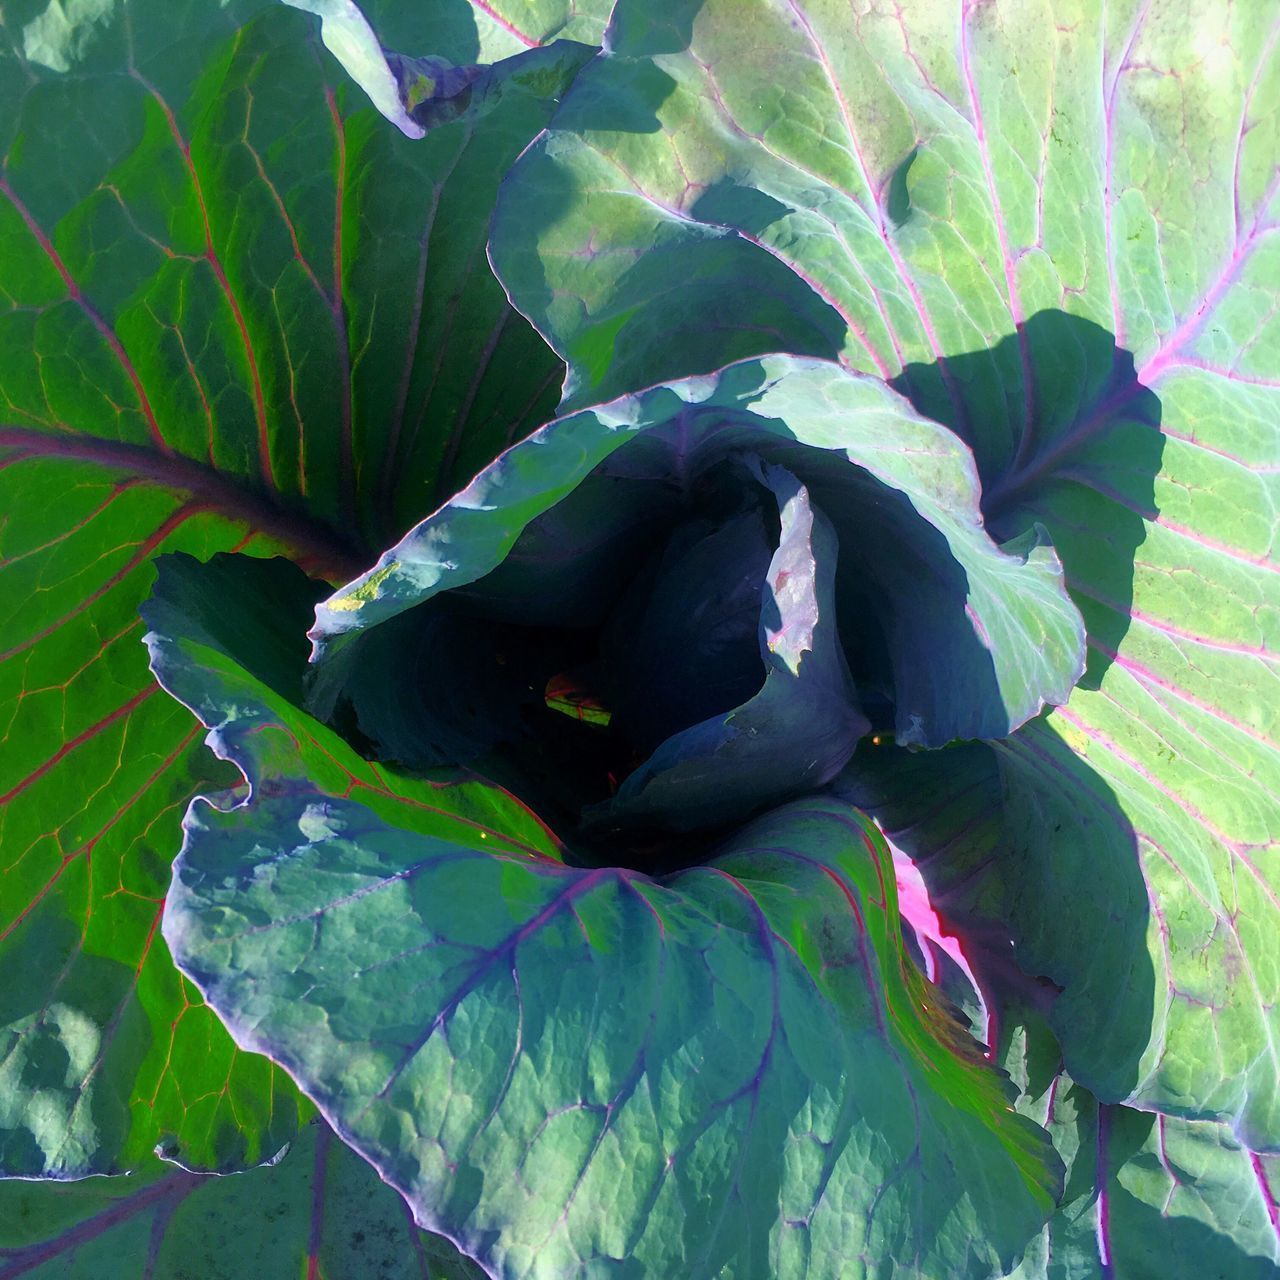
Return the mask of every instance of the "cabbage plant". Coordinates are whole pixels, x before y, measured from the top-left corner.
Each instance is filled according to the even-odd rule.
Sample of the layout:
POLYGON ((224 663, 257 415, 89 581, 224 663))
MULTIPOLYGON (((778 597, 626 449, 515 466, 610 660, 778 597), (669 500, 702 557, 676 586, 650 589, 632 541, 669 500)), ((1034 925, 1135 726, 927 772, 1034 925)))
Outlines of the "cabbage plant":
POLYGON ((0 8, 0 569, 9 606, 0 625, 0 1276, 772 1277, 1271 1277, 1280 1263, 1278 752, 1273 714, 1280 60, 1268 5, 926 0, 846 6, 823 0, 381 0, 16 2, 0 8))

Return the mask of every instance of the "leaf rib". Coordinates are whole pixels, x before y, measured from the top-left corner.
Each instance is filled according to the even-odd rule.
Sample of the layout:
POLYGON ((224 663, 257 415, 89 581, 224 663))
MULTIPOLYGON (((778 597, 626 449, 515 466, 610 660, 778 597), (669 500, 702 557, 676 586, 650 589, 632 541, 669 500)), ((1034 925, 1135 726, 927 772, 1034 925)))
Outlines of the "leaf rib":
POLYGON ((211 224, 202 184, 191 154, 190 144, 182 135, 172 109, 154 85, 135 68, 130 67, 130 74, 148 93, 161 111, 190 178, 200 213, 205 244, 205 256, 231 313, 242 344, 248 370, 257 428, 259 466, 262 480, 269 490, 279 491, 272 459, 263 387, 256 356, 243 311, 232 287, 221 259, 214 246, 211 224))
POLYGON ((61 279, 69 297, 76 303, 100 334, 133 387, 154 447, 166 455, 172 450, 159 427, 149 398, 137 370, 114 329, 83 293, 50 239, 0 171, 0 191, 16 211, 61 279))
POLYGON ((21 427, 0 425, 0 447, 14 447, 33 457, 56 457, 92 463, 151 484, 181 490, 193 496, 202 510, 217 510, 283 542, 297 553, 301 562, 326 577, 341 578, 365 563, 369 552, 314 520, 304 519, 247 485, 196 460, 166 451, 161 455, 147 447, 92 437, 66 429, 53 433, 21 427))

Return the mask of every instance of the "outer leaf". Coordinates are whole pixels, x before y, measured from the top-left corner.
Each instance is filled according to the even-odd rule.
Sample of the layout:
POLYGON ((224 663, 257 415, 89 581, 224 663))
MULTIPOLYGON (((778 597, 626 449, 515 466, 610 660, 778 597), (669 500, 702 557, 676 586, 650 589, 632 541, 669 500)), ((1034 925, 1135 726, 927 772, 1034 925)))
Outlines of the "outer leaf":
MULTIPOLYGON (((1089 626, 1093 664, 1083 690, 1006 755, 1006 785, 1019 796, 1018 856, 1048 886, 1072 857, 1071 899, 1007 895, 1029 956, 1069 992, 1057 1024, 1073 1074, 1107 1099, 1232 1120, 1244 1142, 1279 1148, 1280 749, 1275 692, 1277 402, 1280 368, 1277 112, 1280 70, 1274 9, 1217 3, 1195 11, 1149 3, 869 3, 855 16, 834 0, 706 0, 675 23, 654 19, 652 6, 622 0, 608 37, 614 56, 587 69, 547 137, 530 151, 505 188, 492 254, 513 295, 571 361, 570 392, 578 399, 646 383, 653 368, 703 371, 719 336, 660 338, 655 316, 676 287, 689 313, 715 315, 725 296, 718 277, 691 277, 680 254, 690 239, 717 235, 809 282, 842 324, 841 359, 888 379, 974 445, 991 527, 1005 537, 1038 521, 1048 528, 1089 626), (1055 837, 1036 796, 1065 770, 1071 777, 1048 806, 1058 815, 1087 797, 1088 843, 1055 837), (1118 970, 1114 948, 1081 945, 1097 912, 1111 909, 1140 940, 1118 970), (1137 896, 1110 900, 1118 876, 1137 896), (599 359, 606 340, 623 353, 614 363, 599 359)), ((773 309, 737 307, 735 352, 777 347, 773 309)), ((815 350, 811 317, 784 329, 791 349, 815 350)))
POLYGON ((292 6, 321 16, 321 40, 365 92, 375 107, 407 136, 416 139, 424 137, 429 127, 493 107, 500 98, 530 87, 536 96, 545 96, 548 84, 567 83, 576 67, 594 51, 587 47, 560 42, 544 56, 525 53, 491 66, 457 66, 440 56, 410 57, 385 50, 361 9, 351 0, 283 0, 292 6))
POLYGON ((658 882, 621 868, 567 868, 526 814, 489 788, 416 783, 370 765, 234 660, 227 636, 267 672, 290 620, 265 612, 251 631, 219 613, 230 573, 265 600, 282 595, 281 567, 223 560, 210 567, 166 561, 149 617, 156 675, 213 729, 212 741, 249 777, 254 798, 230 810, 194 803, 163 927, 174 954, 242 1043, 281 1060, 351 1143, 409 1198, 420 1221, 448 1235, 496 1274, 571 1278, 626 1261, 646 1274, 820 1276, 868 1275, 892 1257, 905 1275, 979 1276, 1008 1263, 1051 1208, 1057 1188, 1037 1129, 1012 1115, 1002 1086, 903 954, 889 852, 854 809, 816 801, 780 809, 739 836, 713 864, 658 882))
MULTIPOLYGON (((283 0, 292 7, 315 13, 321 17, 321 37, 325 45, 342 65, 344 70, 363 88, 378 111, 393 123, 409 138, 425 137, 426 129, 414 119, 403 99, 401 85, 367 19, 353 0, 283 0)), ((432 97, 435 86, 426 91, 432 97)))
POLYGON ((1009 1280, 1104 1280, 1108 1277, 1164 1277, 1168 1280, 1202 1280, 1205 1276, 1268 1280, 1280 1265, 1279 1160, 1241 1148, 1224 1125, 1142 1113, 1115 1106, 1103 1106, 1062 1071, 1053 1039, 1036 1017, 1019 1014, 1011 1023, 1002 1056, 1023 1092, 1018 1109, 1046 1126, 1069 1167, 1063 1204, 1009 1280))
POLYGON ((5 1280, 145 1280, 238 1280, 242 1277, 324 1276, 329 1280, 472 1280, 482 1274, 451 1250, 447 1242, 419 1232, 403 1200, 323 1126, 315 1123, 303 1129, 280 1163, 224 1178, 197 1175, 154 1161, 129 1179, 92 1179, 69 1185, 28 1182, 0 1183, 0 1276, 5 1280))
POLYGON ((820 507, 834 514, 844 568, 879 607, 897 686, 900 740, 940 745, 957 736, 1002 736, 1049 701, 1064 699, 1081 670, 1079 617, 1062 592, 1053 551, 1031 539, 1009 554, 996 548, 981 527, 970 455, 951 433, 915 415, 904 401, 879 381, 854 376, 836 365, 779 356, 729 366, 712 377, 674 383, 556 420, 508 451, 458 495, 381 557, 376 566, 318 607, 314 634, 332 686, 360 662, 360 632, 425 602, 438 592, 477 581, 501 563, 524 528, 580 486, 648 475, 664 484, 744 446, 786 466, 814 490, 820 507), (626 453, 610 456, 644 432, 657 440, 631 464, 626 453))
POLYGON ((501 31, 525 47, 544 44, 556 39, 570 40, 594 45, 600 43, 612 8, 612 0, 470 0, 476 12, 475 19, 484 39, 497 39, 496 33, 501 31), (494 36, 488 36, 486 28, 490 25, 496 29, 494 36))
MULTIPOLYGON (((361 549, 398 532, 518 433, 544 418, 560 367, 508 305, 484 263, 484 230, 499 175, 547 115, 547 102, 522 92, 415 145, 394 137, 312 43, 305 18, 277 6, 245 28, 253 3, 50 7, 30 1, 6 5, 0 49, 0 567, 8 607, 0 621, 1 966, 25 976, 0 994, 0 1169, 68 1177, 138 1165, 156 1147, 196 1168, 232 1168, 272 1156, 297 1124, 298 1096, 274 1067, 241 1054, 171 966, 155 931, 183 804, 214 778, 190 720, 153 691, 136 616, 154 551, 285 550, 318 571, 345 576, 373 557, 361 549)), ((439 51, 462 62, 478 52, 464 26, 439 51)))

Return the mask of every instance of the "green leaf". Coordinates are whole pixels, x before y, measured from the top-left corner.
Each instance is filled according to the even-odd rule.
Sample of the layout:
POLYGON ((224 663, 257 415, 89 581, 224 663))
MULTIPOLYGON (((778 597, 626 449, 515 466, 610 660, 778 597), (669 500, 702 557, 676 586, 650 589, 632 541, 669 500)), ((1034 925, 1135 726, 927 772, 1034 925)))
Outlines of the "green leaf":
POLYGON ((321 16, 321 39, 347 72, 364 89, 374 106, 409 138, 424 138, 428 128, 457 119, 472 117, 493 108, 502 97, 529 88, 540 97, 569 82, 579 66, 596 51, 589 46, 560 42, 540 53, 525 52, 491 66, 458 66, 436 55, 408 56, 383 49, 370 23, 353 0, 283 0, 286 4, 321 16))
POLYGON ((1038 1019, 1020 1012, 1010 1025, 1001 1057, 1022 1091, 1018 1110, 1046 1127, 1067 1164, 1068 1176, 1061 1206, 1009 1280, 1104 1280, 1108 1277, 1162 1277, 1166 1280, 1201 1280, 1208 1276, 1245 1280, 1270 1280, 1280 1263, 1279 1158, 1253 1153, 1235 1141, 1227 1126, 1101 1105, 1062 1070, 1055 1041, 1038 1019))
POLYGON ((238 1280, 242 1277, 326 1276, 333 1280, 478 1280, 483 1275, 444 1240, 418 1231, 405 1202, 322 1124, 306 1125, 279 1162, 230 1177, 198 1175, 153 1161, 131 1177, 63 1183, 0 1182, 0 1276, 12 1280, 178 1280, 198 1275, 205 1280, 238 1280))
POLYGON ((1026 962, 1067 989, 1055 1022, 1073 1075, 1105 1099, 1231 1122, 1246 1146, 1280 1150, 1280 859, 1280 702, 1275 699, 1280 365, 1277 110, 1280 61, 1272 11, 1218 0, 1194 14, 1133 2, 870 5, 855 21, 837 0, 720 0, 674 9, 621 0, 607 40, 612 54, 585 69, 552 125, 507 180, 496 220, 492 257, 512 296, 569 361, 572 403, 715 367, 714 351, 821 350, 812 311, 781 325, 770 297, 746 306, 723 275, 687 271, 689 244, 711 240, 807 284, 836 326, 831 355, 891 382, 974 447, 988 526, 1002 539, 1039 524, 1048 530, 1089 628, 1090 670, 1070 702, 1001 753, 1003 776, 1019 810, 1003 896, 1026 962), (711 333, 662 326, 678 299, 685 315, 713 317, 711 333), (1125 942, 1095 945, 1098 912, 1119 917, 1125 942), (731 342, 714 328, 731 311, 731 342))
MULTIPOLYGON (((136 617, 157 551, 287 553, 316 572, 346 578, 512 439, 546 418, 562 368, 508 304, 484 261, 485 229, 500 174, 545 120, 561 83, 553 73, 500 94, 483 116, 445 126, 417 145, 394 135, 319 48, 303 15, 250 3, 51 5, 26 0, 6 7, 0 55, 0 580, 10 605, 0 622, 0 966, 25 976, 0 992, 0 1168, 12 1174, 70 1177, 140 1166, 156 1147, 192 1168, 227 1170, 274 1156, 296 1127, 301 1100, 276 1067, 241 1053, 171 965, 157 927, 186 800, 229 779, 203 751, 192 719, 153 690, 136 617)), ((440 54, 461 63, 479 54, 475 21, 436 22, 440 54)), ((431 29, 435 5, 422 5, 406 34, 431 29)))
MULTIPOLYGON (((408 137, 416 139, 425 137, 426 129, 412 118, 402 86, 367 19, 353 0, 283 0, 292 7, 314 13, 321 17, 321 37, 325 45, 352 78, 365 90, 374 106, 408 137)), ((434 98, 438 85, 431 82, 426 94, 434 98)))
POLYGON ((938 746, 958 736, 1003 736, 1050 701, 1064 701, 1082 665, 1080 618, 1062 590, 1056 558, 1036 537, 1000 550, 982 529, 971 456, 949 431, 915 414, 906 401, 880 381, 854 375, 836 364, 780 356, 728 366, 713 376, 665 385, 555 420, 502 455, 464 490, 382 556, 376 566, 318 606, 313 634, 321 660, 319 702, 328 715, 349 673, 385 669, 383 651, 361 649, 376 627, 451 588, 475 582, 503 562, 522 531, 580 487, 614 484, 607 461, 642 432, 652 437, 650 453, 617 467, 648 467, 663 485, 745 446, 796 472, 834 515, 845 567, 879 593, 899 699, 899 740, 938 746), (371 669, 368 653, 381 655, 371 669))
POLYGON ((874 828, 844 803, 814 800, 781 808, 736 836, 711 864, 657 881, 622 868, 570 868, 528 812, 486 784, 412 780, 369 764, 234 658, 242 650, 274 683, 287 684, 291 662, 278 657, 310 590, 288 566, 223 557, 211 565, 167 559, 147 614, 156 676, 205 720, 220 753, 237 762, 252 786, 250 800, 225 808, 198 799, 189 812, 163 928, 176 958, 244 1047, 272 1054, 304 1087, 341 1134, 411 1201, 419 1222, 452 1238, 494 1274, 571 1277, 624 1258, 651 1274, 849 1276, 852 1258, 912 1257, 920 1273, 977 1277, 1009 1264, 1051 1211, 1058 1185, 1042 1134, 1009 1108, 1005 1086, 904 955, 889 854, 874 828), (223 602, 234 579, 240 597, 260 600, 254 618, 227 618, 223 602))
POLYGON ((597 45, 601 42, 613 5, 612 0, 471 0, 475 13, 475 22, 483 38, 496 39, 499 32, 525 46, 544 44, 557 39, 568 40, 597 45), (495 28, 490 36, 489 27, 495 28))

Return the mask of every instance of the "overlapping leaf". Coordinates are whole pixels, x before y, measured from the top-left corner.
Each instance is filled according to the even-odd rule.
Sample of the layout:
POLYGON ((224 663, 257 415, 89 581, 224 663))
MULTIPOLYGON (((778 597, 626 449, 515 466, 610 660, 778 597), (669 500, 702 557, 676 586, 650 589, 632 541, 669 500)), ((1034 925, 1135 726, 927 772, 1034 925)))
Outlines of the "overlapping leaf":
POLYGON ((198 1275, 205 1280, 238 1280, 242 1277, 324 1276, 331 1280, 474 1280, 483 1275, 441 1239, 418 1231, 405 1202, 321 1124, 306 1126, 279 1162, 232 1177, 198 1175, 154 1161, 127 1179, 91 1179, 68 1185, 19 1181, 0 1184, 0 1277, 9 1280, 175 1280, 198 1275))
POLYGON ((1280 1233, 1277 1191, 1280 1187, 1280 1160, 1242 1148, 1224 1124, 1190 1121, 1100 1104, 1063 1072, 1056 1044, 1037 1017, 1012 1007, 1002 1056, 1023 1094, 1018 1108, 1047 1127, 1067 1164, 1068 1174, 1062 1205, 1009 1280, 1102 1280, 1109 1276, 1160 1276, 1175 1280, 1200 1280, 1206 1276, 1267 1280, 1280 1264, 1280 1233))
POLYGON ((1051 1208, 1058 1188, 1041 1133, 1011 1112, 1004 1087, 902 952, 890 856, 871 825, 847 804, 809 800, 776 811, 736 837, 711 864, 657 882, 623 868, 567 867, 532 816, 488 785, 414 781, 371 765, 294 705, 303 663, 288 659, 311 592, 286 565, 223 558, 208 566, 167 560, 147 615, 156 676, 213 729, 212 740, 249 778, 251 800, 226 810, 198 800, 190 812, 163 928, 175 956, 244 1046, 268 1052, 299 1080, 342 1134, 409 1198, 421 1223, 448 1234, 495 1274, 570 1277, 621 1263, 696 1280, 729 1272, 812 1277, 874 1273, 883 1257, 899 1258, 910 1274, 986 1275, 1011 1261, 1051 1208), (260 607, 232 618, 222 608, 231 580, 260 607))
MULTIPOLYGON (((6 6, 0 38, 0 573, 9 605, 0 624, 0 964, 23 977, 0 992, 0 1170, 62 1177, 133 1166, 156 1147, 197 1168, 232 1168, 272 1156, 295 1128, 300 1100, 276 1067, 240 1053, 166 957, 156 929, 183 804, 216 778, 190 718, 152 690, 136 614, 158 550, 288 552, 317 572, 346 577, 511 439, 543 419, 560 367, 506 302, 484 263, 485 227, 499 176, 546 116, 547 100, 522 92, 413 146, 392 136, 312 39, 309 19, 276 5, 188 3, 50 7, 27 1, 6 6)), ((432 6, 419 7, 406 35, 436 34, 439 53, 461 63, 479 54, 475 21, 432 22, 432 6)))
POLYGON ((1250 1145, 1280 1146, 1280 959, 1280 799, 1275 686, 1277 409, 1280 381, 1277 25, 1269 6, 1213 4, 1195 11, 1144 3, 869 3, 855 14, 834 0, 710 0, 671 11, 625 0, 614 11, 606 58, 586 70, 548 133, 521 162, 503 192, 492 255, 514 298, 569 360, 574 401, 712 367, 728 323, 736 354, 779 348, 831 353, 894 384, 973 445, 990 526, 1006 537, 1038 521, 1048 528, 1089 626, 1092 670, 1069 704, 1004 754, 1006 785, 1020 805, 1017 855, 1044 896, 1007 895, 1025 961, 1067 988, 1056 1023, 1072 1074, 1106 1098, 1232 1121, 1250 1145), (687 271, 691 246, 711 241, 717 255, 755 261, 810 286, 811 308, 781 328, 770 290, 755 309, 733 294, 735 273, 687 271), (1138 941, 1117 970, 1115 947, 1083 945, 1098 913, 1111 912, 1138 941), (713 318, 710 333, 661 329, 677 298, 687 314, 713 318), (1070 838, 1047 819, 1083 802, 1070 838), (1109 901, 1118 880, 1137 895, 1109 901))
MULTIPOLYGON (((474 583, 502 563, 523 530, 578 489, 647 477, 661 487, 743 447, 790 467, 814 491, 841 539, 841 563, 864 591, 869 582, 891 654, 901 740, 940 746, 956 737, 1002 736, 1050 702, 1065 700, 1082 666, 1080 618, 1062 590, 1057 558, 1035 536, 1003 551, 982 530, 971 458, 951 433, 914 413, 906 401, 878 380, 855 376, 837 364, 779 356, 727 366, 710 377, 675 382, 556 420, 502 455, 464 490, 380 557, 377 565, 320 605, 315 630, 323 682, 341 683, 348 668, 362 666, 361 641, 377 624, 402 614, 446 589, 474 583), (641 434, 651 448, 632 464, 622 450, 641 434)), ((557 553, 571 564, 582 549, 570 541, 557 553)))
MULTIPOLYGON (((923 854, 932 900, 920 945, 933 951, 939 982, 967 1005, 977 1035, 992 1042, 992 1058, 1004 1066, 1019 1091, 1018 1110, 1047 1129, 1068 1170, 1060 1207, 1008 1280, 1104 1280, 1108 1277, 1271 1277, 1280 1263, 1280 1159, 1240 1145, 1227 1124, 1186 1119, 1100 1103, 1065 1071, 1060 1048, 1044 1017, 1054 1013, 1052 985, 1029 979, 1011 963, 1007 936, 980 915, 1003 887, 978 852, 985 839, 998 838, 999 777, 987 748, 969 749, 947 779, 934 768, 915 769, 887 750, 881 774, 898 784, 877 799, 866 781, 875 770, 863 769, 861 795, 886 817, 913 811, 902 799, 914 788, 928 788, 938 806, 935 816, 901 835, 923 854), (985 834, 966 838, 960 857, 934 843, 934 831, 980 826, 985 834)), ((1105 949, 1114 922, 1103 921, 1096 937, 1078 943, 1105 949)), ((1008 883, 1008 894, 1035 892, 1031 884, 1008 883)))

